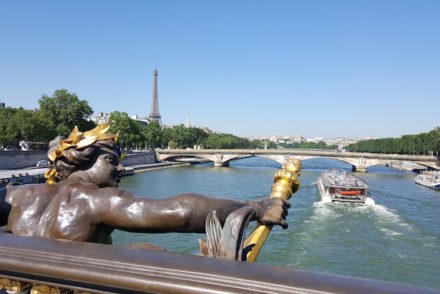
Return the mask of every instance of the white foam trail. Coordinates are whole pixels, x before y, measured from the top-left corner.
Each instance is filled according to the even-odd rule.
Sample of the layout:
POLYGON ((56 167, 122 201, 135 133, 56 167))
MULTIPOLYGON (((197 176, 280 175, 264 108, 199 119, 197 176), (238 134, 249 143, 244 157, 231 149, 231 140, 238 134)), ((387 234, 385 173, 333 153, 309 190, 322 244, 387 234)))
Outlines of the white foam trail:
POLYGON ((374 206, 375 205, 375 201, 371 198, 370 197, 366 197, 365 202, 366 205, 369 205, 374 206))
POLYGON ((403 234, 399 232, 398 232, 388 229, 384 228, 380 228, 380 231, 384 232, 386 235, 391 236, 398 236, 403 234))
POLYGON ((387 222, 388 223, 394 223, 402 227, 406 227, 408 230, 412 230, 413 226, 410 224, 404 222, 401 218, 398 213, 394 212, 393 210, 381 205, 377 204, 375 204, 373 199, 373 204, 369 204, 369 207, 371 207, 374 213, 381 219, 387 222))
POLYGON ((341 215, 341 214, 335 212, 332 205, 329 205, 328 202, 323 201, 319 201, 312 204, 314 205, 314 209, 313 213, 314 214, 309 217, 309 220, 313 221, 317 221, 320 222, 324 220, 330 220, 328 219, 334 220, 338 219, 341 215))
POLYGON ((374 204, 374 206, 372 206, 373 210, 378 216, 386 218, 388 221, 399 222, 400 222, 400 218, 398 214, 395 213, 389 209, 384 206, 378 204, 374 204))
POLYGON ((327 203, 332 202, 332 200, 330 196, 326 195, 324 196, 322 196, 321 202, 327 203))

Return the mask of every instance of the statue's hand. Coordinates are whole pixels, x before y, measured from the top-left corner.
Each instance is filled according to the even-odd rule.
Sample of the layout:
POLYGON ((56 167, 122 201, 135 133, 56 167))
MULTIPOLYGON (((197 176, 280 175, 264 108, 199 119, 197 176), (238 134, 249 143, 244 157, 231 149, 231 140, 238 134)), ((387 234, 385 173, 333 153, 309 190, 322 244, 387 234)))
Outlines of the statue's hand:
POLYGON ((256 215, 256 220, 264 225, 280 225, 285 230, 288 226, 286 219, 287 213, 288 215, 288 210, 291 206, 289 201, 283 200, 279 198, 266 198, 259 201, 251 202, 251 205, 255 211, 256 215))

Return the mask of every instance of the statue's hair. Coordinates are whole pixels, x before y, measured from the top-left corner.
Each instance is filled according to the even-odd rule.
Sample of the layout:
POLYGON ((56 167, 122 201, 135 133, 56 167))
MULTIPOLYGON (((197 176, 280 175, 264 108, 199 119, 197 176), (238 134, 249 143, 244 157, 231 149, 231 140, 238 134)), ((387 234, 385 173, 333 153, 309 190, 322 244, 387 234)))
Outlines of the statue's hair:
MULTIPOLYGON (((97 156, 103 152, 103 151, 112 152, 116 151, 119 157, 121 154, 118 144, 107 140, 100 140, 93 143, 93 144, 81 149, 77 149, 73 147, 63 150, 53 163, 53 168, 55 168, 58 173, 60 181, 67 179, 69 175, 78 170, 86 170, 90 168, 96 160, 97 156)), ((50 150, 57 147, 63 138, 61 137, 57 137, 49 143, 50 150)))

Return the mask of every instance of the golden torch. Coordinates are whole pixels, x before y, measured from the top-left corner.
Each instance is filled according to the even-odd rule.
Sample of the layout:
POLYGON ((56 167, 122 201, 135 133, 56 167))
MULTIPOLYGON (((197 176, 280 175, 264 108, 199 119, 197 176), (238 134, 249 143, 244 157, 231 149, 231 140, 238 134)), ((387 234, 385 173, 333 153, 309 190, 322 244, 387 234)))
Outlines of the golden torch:
MULTIPOLYGON (((300 182, 299 178, 301 169, 301 161, 296 159, 291 158, 283 165, 282 169, 275 174, 274 179, 274 183, 272 187, 270 197, 273 198, 281 198, 285 200, 289 200, 293 194, 300 188, 300 182)), ((249 253, 248 251, 246 260, 253 263, 256 259, 273 226, 259 225, 251 233, 244 243, 244 248, 254 245, 249 253)))

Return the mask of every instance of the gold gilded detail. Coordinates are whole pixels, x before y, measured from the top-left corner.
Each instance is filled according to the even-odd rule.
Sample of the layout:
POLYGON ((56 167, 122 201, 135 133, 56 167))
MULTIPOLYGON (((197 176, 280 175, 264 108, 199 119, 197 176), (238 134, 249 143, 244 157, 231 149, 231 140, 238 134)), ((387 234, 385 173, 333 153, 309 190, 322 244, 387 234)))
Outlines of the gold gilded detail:
POLYGON ((70 290, 56 287, 53 287, 45 285, 34 284, 30 292, 30 294, 65 294, 70 293, 70 290))
MULTIPOLYGON (((74 127, 68 138, 61 141, 58 147, 53 149, 48 152, 48 157, 51 162, 54 162, 61 154, 61 152, 69 148, 83 149, 93 144, 97 141, 104 141, 102 140, 110 141, 116 143, 118 142, 119 134, 119 130, 116 135, 106 133, 110 127, 108 123, 104 123, 99 125, 90 131, 82 132, 79 131, 77 126, 74 127)), ((48 184, 55 184, 58 180, 58 172, 54 169, 46 171, 45 176, 48 184)))
MULTIPOLYGON (((283 165, 282 169, 275 174, 274 179, 274 184, 271 190, 270 198, 280 198, 285 200, 289 200, 293 194, 300 188, 300 182, 299 177, 301 170, 301 161, 292 158, 283 165)), ((256 227, 246 240, 243 247, 245 248, 254 245, 251 251, 247 255, 246 261, 254 263, 265 241, 270 233, 272 227, 270 226, 261 225, 256 227)))
POLYGON ((0 290, 3 288, 7 290, 5 291, 16 292, 22 292, 26 290, 31 287, 31 284, 27 282, 22 282, 5 278, 0 278, 0 290))
POLYGON ((55 170, 57 169, 51 169, 45 172, 44 176, 47 180, 48 185, 49 184, 53 184, 57 182, 56 178, 57 179, 59 175, 59 173, 55 170))

